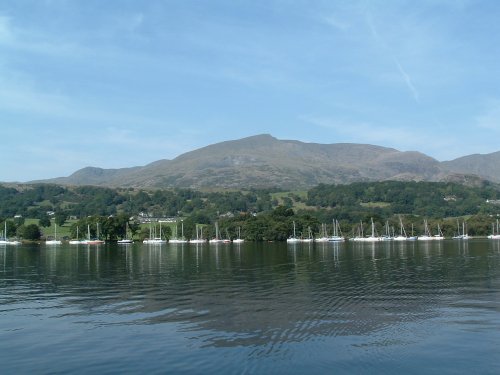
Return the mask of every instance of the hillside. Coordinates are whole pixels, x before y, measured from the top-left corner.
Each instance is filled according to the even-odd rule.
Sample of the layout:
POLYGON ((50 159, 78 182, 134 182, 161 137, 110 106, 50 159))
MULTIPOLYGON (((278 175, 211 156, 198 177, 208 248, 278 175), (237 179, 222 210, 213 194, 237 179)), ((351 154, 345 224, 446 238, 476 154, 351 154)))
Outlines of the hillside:
POLYGON ((442 162, 441 165, 444 170, 451 172, 477 175, 494 182, 500 182, 500 152, 494 152, 496 153, 484 154, 475 154, 458 158, 451 161, 442 162))
POLYGON ((160 160, 142 167, 119 169, 103 169, 90 167, 79 170, 70 176, 42 181, 53 183, 71 185, 83 185, 87 184, 116 187, 139 187, 160 188, 177 187, 201 189, 206 188, 251 188, 279 187, 285 189, 295 189, 308 188, 323 183, 332 184, 365 181, 395 180, 436 181, 449 179, 452 174, 461 173, 455 170, 445 173, 437 160, 416 151, 402 152, 395 149, 372 145, 339 143, 335 144, 325 144, 307 143, 291 140, 279 140, 269 135, 259 135, 241 139, 223 142, 211 145, 183 154, 172 160, 160 160))

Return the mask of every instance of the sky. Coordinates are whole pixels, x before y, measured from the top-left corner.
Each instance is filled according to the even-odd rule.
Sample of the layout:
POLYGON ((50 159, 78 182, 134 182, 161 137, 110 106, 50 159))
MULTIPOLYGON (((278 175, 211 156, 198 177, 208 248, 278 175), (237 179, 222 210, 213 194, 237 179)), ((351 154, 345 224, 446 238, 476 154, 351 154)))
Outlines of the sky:
POLYGON ((144 165, 160 159, 172 159, 186 152, 215 143, 265 133, 277 138, 319 143, 365 143, 395 148, 402 151, 416 150, 443 161, 470 154, 500 151, 500 1, 433 0, 408 1, 222 0, 134 0, 1 0, 0 11, 0 181, 28 181, 69 175, 82 167, 118 168, 144 165))

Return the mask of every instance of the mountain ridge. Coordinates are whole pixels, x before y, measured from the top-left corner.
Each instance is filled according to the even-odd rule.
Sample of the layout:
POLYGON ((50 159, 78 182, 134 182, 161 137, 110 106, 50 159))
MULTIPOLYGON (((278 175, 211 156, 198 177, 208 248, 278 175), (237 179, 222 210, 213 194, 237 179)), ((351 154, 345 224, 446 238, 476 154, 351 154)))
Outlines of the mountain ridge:
POLYGON ((279 140, 269 134, 261 134, 235 140, 230 140, 205 146, 182 154, 171 160, 166 159, 155 161, 144 166, 114 169, 106 169, 95 167, 84 167, 69 176, 31 182, 67 185, 91 185, 115 187, 160 188, 260 188, 277 187, 287 189, 309 188, 321 183, 342 184, 360 181, 400 180, 431 181, 463 180, 469 183, 482 179, 500 182, 500 167, 490 166, 486 168, 481 167, 485 160, 500 160, 500 152, 486 155, 469 155, 451 161, 441 162, 418 151, 402 151, 392 148, 368 144, 346 143, 321 144, 317 143, 307 143, 296 140, 279 140))

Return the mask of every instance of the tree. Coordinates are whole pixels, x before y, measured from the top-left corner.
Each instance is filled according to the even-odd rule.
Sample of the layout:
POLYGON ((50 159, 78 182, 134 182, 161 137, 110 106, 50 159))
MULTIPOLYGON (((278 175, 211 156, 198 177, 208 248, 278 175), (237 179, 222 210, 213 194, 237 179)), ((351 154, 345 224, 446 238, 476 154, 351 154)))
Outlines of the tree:
POLYGON ((25 218, 21 216, 16 216, 14 219, 14 223, 16 227, 18 227, 24 224, 25 220, 25 218))
POLYGON ((66 220, 67 216, 65 212, 63 211, 59 211, 55 213, 55 223, 59 226, 63 226, 66 220))
POLYGON ((51 226, 51 222, 49 216, 46 214, 39 219, 39 225, 42 227, 46 228, 51 226))
POLYGON ((39 240, 41 236, 41 232, 39 226, 35 224, 27 224, 29 225, 19 227, 19 231, 21 236, 23 239, 32 240, 39 240))

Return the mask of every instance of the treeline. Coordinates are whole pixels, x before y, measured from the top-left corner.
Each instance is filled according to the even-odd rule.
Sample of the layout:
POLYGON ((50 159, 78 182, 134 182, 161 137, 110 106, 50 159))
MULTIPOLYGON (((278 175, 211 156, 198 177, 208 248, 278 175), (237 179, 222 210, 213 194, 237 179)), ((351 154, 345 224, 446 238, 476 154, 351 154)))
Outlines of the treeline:
POLYGON ((334 211, 336 217, 349 221, 354 222, 373 215, 388 218, 394 215, 411 215, 432 218, 461 217, 461 216, 482 214, 486 215, 500 213, 500 207, 485 201, 499 199, 500 193, 498 185, 486 182, 480 187, 468 187, 457 183, 384 181, 373 183, 353 183, 349 185, 320 185, 308 191, 307 205, 323 209, 329 209, 334 211))
MULTIPOLYGON (((91 186, 69 187, 42 184, 36 185, 0 186, 0 224, 8 217, 8 235, 19 234, 24 222, 18 217, 39 219, 39 226, 50 226, 51 218, 60 225, 73 216, 79 221, 72 226, 72 236, 76 236, 76 227, 81 232, 90 227, 93 235, 99 221, 103 238, 114 240, 125 236, 125 227, 138 238, 148 237, 148 229, 139 227, 137 219, 140 212, 155 217, 178 217, 178 226, 183 225, 185 237, 195 238, 197 226, 202 226, 206 238, 213 237, 216 221, 223 237, 235 238, 240 230, 246 240, 284 240, 292 234, 292 222, 296 223, 297 233, 306 236, 310 229, 315 234, 320 232, 322 223, 331 225, 333 218, 338 219, 345 236, 353 233, 362 222, 368 224, 373 217, 380 234, 386 222, 397 230, 401 216, 408 230, 412 224, 417 235, 423 231, 423 219, 427 218, 434 229, 438 223, 448 237, 457 231, 457 217, 466 221, 470 235, 485 235, 491 233, 491 225, 500 211, 500 206, 494 202, 500 198, 500 190, 498 185, 487 183, 474 188, 455 183, 411 182, 385 181, 387 182, 354 183, 349 185, 320 185, 302 194, 277 192, 273 190, 206 192, 187 189, 157 190, 131 189, 115 189, 91 186)), ((165 236, 172 236, 172 227, 164 226, 165 236)))
POLYGON ((204 192, 187 189, 159 190, 115 189, 91 186, 75 187, 65 187, 54 185, 40 184, 38 185, 21 185, 17 187, 10 187, 0 186, 0 217, 9 218, 18 215, 31 218, 43 219, 51 211, 64 217, 74 216, 79 218, 96 215, 101 216, 117 215, 119 213, 126 213, 132 215, 136 215, 141 212, 147 213, 155 217, 167 217, 196 215, 200 222, 209 223, 213 217, 229 212, 262 212, 272 209, 270 190, 253 190, 242 192, 204 192))

